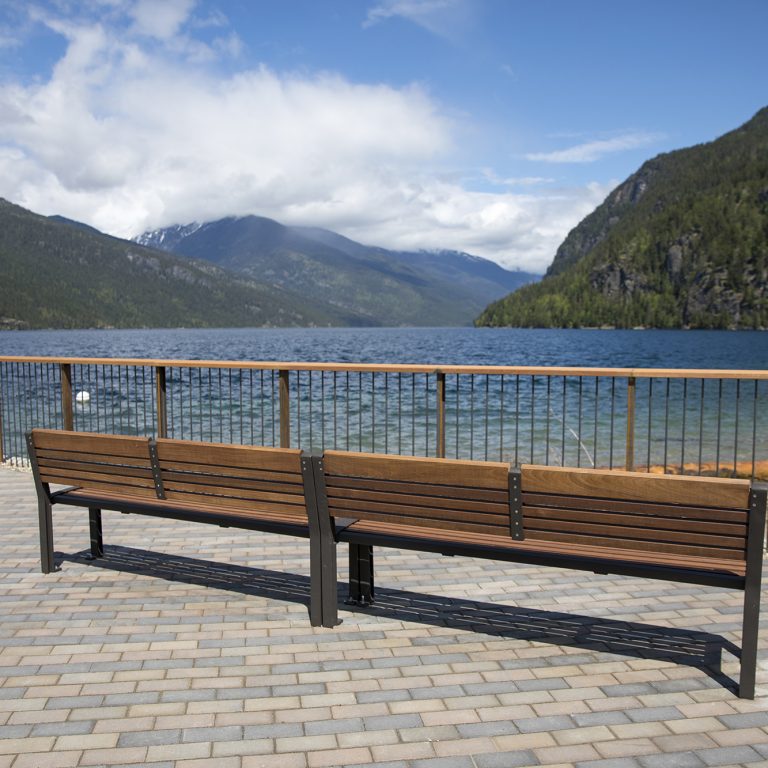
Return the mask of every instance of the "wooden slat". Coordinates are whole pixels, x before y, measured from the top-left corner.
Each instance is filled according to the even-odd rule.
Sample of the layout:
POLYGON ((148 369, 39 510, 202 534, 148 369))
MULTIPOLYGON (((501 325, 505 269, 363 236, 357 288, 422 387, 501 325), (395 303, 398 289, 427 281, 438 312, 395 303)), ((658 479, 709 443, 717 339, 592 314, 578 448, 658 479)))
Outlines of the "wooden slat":
POLYGON ((211 443, 202 443, 164 439, 159 439, 157 443, 158 457, 161 463, 165 461, 178 461, 221 466, 257 469, 271 471, 300 472, 300 450, 246 446, 223 445, 211 443))
POLYGON ((93 496, 98 496, 100 492, 111 493, 115 495, 119 495, 123 498, 134 495, 142 497, 142 501, 146 497, 157 499, 155 488, 131 487, 130 494, 117 490, 121 487, 113 483, 94 481, 89 481, 87 487, 82 490, 92 492, 93 496))
POLYGON ((170 497, 170 492, 175 491, 191 496, 199 496, 201 502, 211 496, 219 498, 234 498, 243 500, 268 501, 277 503, 304 506, 304 493, 298 494, 274 493, 240 488, 234 489, 217 485, 212 483, 207 485, 173 482, 169 483, 164 483, 164 489, 166 497, 170 497))
POLYGON ((56 430, 36 430, 32 431, 33 440, 36 450, 47 449, 66 451, 74 451, 85 454, 104 454, 127 457, 144 458, 148 457, 148 450, 149 438, 113 435, 105 435, 93 433, 56 430))
POLYGON ((469 533, 498 536, 503 535, 508 526, 501 526, 497 524, 484 524, 478 520, 453 520, 442 517, 431 519, 420 517, 411 518, 398 514, 392 514, 382 513, 374 515, 370 515, 361 510, 341 510, 340 517, 353 518, 363 522, 373 522, 389 527, 394 527, 408 529, 433 530, 437 536, 441 530, 449 531, 460 540, 462 535, 469 533))
POLYGON ((504 490, 508 487, 508 476, 509 466, 505 463, 395 456, 389 455, 327 451, 322 458, 327 475, 336 475, 420 483, 440 484, 504 490))
MULTIPOLYGON (((286 522, 302 526, 308 525, 306 515, 295 514, 268 506, 261 508, 253 506, 247 509, 220 506, 216 508, 215 512, 245 519, 260 519, 278 522, 286 522)), ((82 502, 83 506, 93 505, 108 509, 129 507, 136 500, 124 494, 83 490, 75 490, 66 494, 68 498, 82 502)), ((161 516, 164 509, 169 509, 180 512, 189 510, 200 513, 211 512, 211 507, 207 504, 199 504, 185 500, 180 501, 170 500, 159 500, 155 498, 141 498, 141 505, 154 510, 161 516)))
POLYGON ((298 482, 264 482, 247 478, 233 477, 215 473, 209 474, 169 471, 162 471, 163 482, 167 484, 174 483, 185 483, 191 486, 198 485, 202 486, 213 485, 231 490, 240 489, 247 489, 253 491, 304 495, 304 485, 298 482))
POLYGON ((686 520, 715 521, 746 525, 748 518, 748 510, 739 510, 683 505, 656 504, 651 502, 640 502, 610 499, 569 496, 560 496, 553 494, 523 492, 522 497, 522 505, 532 507, 566 508, 573 510, 586 510, 598 512, 611 512, 641 515, 665 516, 682 521, 686 520))
MULTIPOLYGON (((326 477, 326 485, 330 493, 331 489, 365 489, 373 492, 377 491, 418 495, 425 493, 425 485, 421 483, 408 483, 389 480, 378 480, 371 478, 340 477, 331 475, 326 477)), ((508 489, 500 490, 462 487, 462 499, 503 504, 508 504, 508 489)), ((453 498, 455 494, 455 487, 446 485, 434 485, 428 490, 431 496, 446 498, 453 498)))
POLYGON ((562 542, 526 540, 519 541, 508 537, 466 532, 459 535, 452 531, 401 525, 371 521, 361 521, 351 525, 349 529, 363 533, 391 535, 427 541, 433 540, 528 552, 562 554, 599 559, 691 568, 720 573, 726 573, 743 576, 746 570, 746 562, 726 558, 689 556, 659 552, 646 552, 619 548, 598 547, 572 542, 562 542))
POLYGON ((161 463, 162 472, 174 472, 185 473, 191 476, 197 474, 204 476, 212 474, 223 477, 241 478, 258 481, 284 483, 295 483, 300 485, 303 483, 301 473, 294 470, 288 472, 278 471, 270 471, 240 467, 233 467, 208 463, 180 462, 163 459, 161 463))
POLYGON ((409 518, 403 523, 420 524, 432 524, 436 521, 442 520, 449 523, 455 522, 476 523, 508 530, 509 526, 509 515, 487 514, 456 509, 450 509, 438 507, 425 507, 409 505, 402 503, 382 503, 370 502, 362 503, 358 500, 334 499, 329 499, 329 510, 334 516, 367 519, 393 519, 398 517, 409 518))
POLYGON ((522 469, 522 492, 537 492, 655 502, 660 503, 747 509, 750 485, 749 481, 717 478, 659 475, 622 471, 578 469, 524 465, 522 469))
POLYGON ((42 461, 38 460, 38 467, 42 470, 46 469, 57 470, 63 472, 82 472, 95 471, 106 474, 122 475, 136 477, 152 477, 151 467, 147 466, 146 467, 124 464, 106 464, 98 462, 64 461, 58 459, 54 460, 46 459, 42 461))
POLYGON ((152 477, 138 477, 126 474, 101 473, 93 471, 65 471, 54 468, 40 468, 40 477, 42 482, 61 484, 68 484, 86 487, 90 487, 97 483, 106 483, 118 486, 154 488, 154 483, 152 477))
POLYGON ((259 515, 263 513, 269 513, 277 517, 301 517, 306 520, 307 516, 304 505, 288 504, 281 504, 273 502, 263 502, 255 500, 238 499, 233 497, 203 496, 170 490, 166 492, 166 500, 180 502, 179 506, 188 505, 193 505, 202 509, 209 508, 219 511, 225 509, 240 509, 244 514, 249 512, 255 515, 259 515))
POLYGON ((747 528, 745 524, 706 521, 685 518, 667 517, 658 515, 650 516, 631 514, 610 513, 599 511, 586 511, 582 509, 572 509, 534 506, 527 505, 523 502, 524 519, 534 525, 534 520, 540 519, 551 521, 568 521, 594 523, 607 526, 630 526, 662 531, 666 530, 687 531, 695 533, 732 536, 746 538, 747 528))
POLYGON ((356 501, 362 505, 372 502, 403 504, 416 507, 435 508, 447 510, 460 510, 469 514, 474 513, 483 513, 501 515, 508 519, 509 515, 509 503, 494 503, 470 500, 466 500, 456 496, 464 489, 457 489, 457 494, 445 497, 428 495, 432 488, 424 485, 422 494, 388 493, 382 490, 378 491, 371 491, 352 489, 327 488, 327 493, 329 500, 343 499, 356 501))
POLYGON ((584 521, 569 521, 541 518, 530 518, 524 509, 523 515, 525 536, 537 536, 544 532, 558 532, 568 535, 574 534, 589 535, 609 545, 614 541, 622 539, 635 539, 653 542, 674 542, 684 545, 696 545, 733 548, 745 552, 745 536, 712 535, 714 534, 634 526, 629 523, 614 526, 584 521))
POLYGON ((672 554, 688 556, 705 557, 709 556, 724 559, 745 560, 745 554, 743 550, 735 550, 724 547, 711 547, 687 545, 682 545, 659 541, 643 541, 620 537, 602 539, 592 536, 584 536, 574 533, 564 533, 537 531, 534 535, 527 535, 526 540, 535 540, 553 542, 564 542, 590 545, 596 548, 616 548, 636 550, 652 553, 662 552, 672 554))

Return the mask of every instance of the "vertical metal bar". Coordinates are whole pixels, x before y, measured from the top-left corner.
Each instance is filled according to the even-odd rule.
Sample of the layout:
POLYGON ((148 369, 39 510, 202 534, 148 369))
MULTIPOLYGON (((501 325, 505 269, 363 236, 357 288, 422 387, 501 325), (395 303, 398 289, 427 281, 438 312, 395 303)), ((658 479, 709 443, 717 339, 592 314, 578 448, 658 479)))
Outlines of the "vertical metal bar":
POLYGON ((550 447, 550 430, 551 408, 551 376, 547 376, 546 380, 547 384, 546 397, 546 411, 545 426, 546 430, 545 441, 545 465, 549 465, 550 447))
POLYGON ((303 445, 302 434, 302 415, 301 411, 302 403, 302 388, 301 384, 302 380, 302 371, 296 371, 296 412, 297 434, 297 446, 301 449, 303 445))
POLYGON ((290 381, 289 377, 291 372, 282 368, 279 372, 279 403, 280 425, 280 447, 290 448, 290 393, 289 389, 290 381))
POLYGON ((358 372, 358 450, 362 452, 362 372, 358 372))
POLYGON ((531 379, 531 425, 530 446, 531 444, 530 462, 535 464, 535 390, 536 376, 532 374, 531 379))
POLYGON ((718 404, 716 430, 716 451, 715 476, 719 476, 720 472, 721 433, 723 388, 723 379, 719 379, 718 394, 718 404))
POLYGON ((474 393, 475 373, 470 374, 470 460, 474 459, 474 393))
POLYGON ((370 377, 371 385, 370 389, 371 393, 371 452, 375 452, 375 425, 376 427, 375 412, 376 407, 375 400, 375 375, 372 371, 370 377))
POLYGON ((324 450, 326 445, 325 438, 325 370, 320 370, 321 384, 321 442, 320 449, 324 450))
MULTIPOLYGON (((275 379, 275 371, 274 369, 270 371, 270 396, 271 418, 272 440, 272 446, 276 447, 277 443, 276 438, 276 425, 277 421, 276 414, 275 379)), ((290 436, 290 422, 287 427, 288 436, 290 436)), ((286 380, 286 392, 288 387, 288 383, 286 380)))
POLYGON ((611 383, 611 401, 610 424, 609 468, 613 470, 614 444, 615 407, 615 392, 616 378, 612 376, 611 383))
POLYGON ((567 408, 567 376, 563 375, 562 408, 561 447, 561 466, 565 466, 566 462, 566 430, 567 408))
POLYGON ((334 449, 338 449, 337 440, 337 371, 333 371, 333 445, 334 449))
POLYGON ((515 466, 519 466, 519 430, 521 414, 520 403, 520 374, 515 374, 516 381, 515 386, 516 390, 515 401, 515 412, 516 416, 515 421, 515 458, 514 462, 515 466))
POLYGON ((389 454, 389 391, 388 372, 384 372, 384 453, 389 454))
POLYGON ((487 373, 485 376, 485 389, 484 426, 484 460, 488 461, 489 435, 489 410, 490 388, 490 377, 487 373))
POLYGON ((753 408, 752 423, 753 427, 752 434, 751 480, 755 481, 756 465, 756 439, 757 429, 758 407, 758 399, 759 392, 758 390, 759 380, 754 380, 754 395, 753 408))
POLYGON ((664 442, 663 456, 664 468, 664 474, 668 473, 668 456, 669 434, 669 412, 670 390, 670 379, 666 378, 666 385, 665 410, 664 442))
POLYGON ((313 395, 312 389, 313 371, 307 371, 308 381, 308 408, 309 430, 309 448, 311 452, 313 449, 313 395))
POLYGON ((579 376, 578 395, 577 439, 578 440, 577 467, 581 467, 582 439, 583 411, 583 376, 579 376))
POLYGON ((455 437, 456 449, 455 458, 459 460, 460 430, 460 381, 461 375, 457 373, 456 376, 456 387, 455 410, 455 437))
POLYGON ((734 437, 734 461, 733 476, 738 477, 738 448, 740 404, 740 390, 741 380, 737 378, 736 385, 736 399, 735 414, 734 437))
POLYGON ((166 369, 162 366, 156 366, 155 370, 156 388, 157 418, 157 424, 156 426, 158 438, 166 438, 168 434, 167 407, 167 388, 166 369))
POLYGON ((346 408, 346 445, 345 449, 349 451, 350 443, 350 437, 351 397, 349 370, 346 373, 346 381, 345 386, 346 396, 345 400, 346 408))
POLYGON ((629 471, 634 471, 634 449, 635 427, 635 411, 636 389, 636 377, 630 376, 627 381, 627 415, 626 438, 625 469, 629 471))
POLYGON ((5 389, 4 383, 7 378, 7 371, 8 363, 3 361, 0 365, 0 464, 4 463, 5 459, 4 446, 4 420, 3 416, 4 406, 6 399, 4 395, 5 389))
POLYGON ((598 405, 599 403, 599 378, 595 376, 595 392, 594 397, 595 401, 594 416, 594 428, 593 451, 593 466, 598 466, 598 431, 599 409, 598 405))
POLYGON ((648 413, 647 442, 647 448, 646 471, 650 471, 651 467, 651 451, 652 429, 652 415, 653 393, 654 378, 649 378, 648 413))
POLYGON ((411 377, 411 451, 412 455, 415 455, 416 437, 415 423, 416 413, 416 374, 412 372, 411 377))
POLYGON ((430 412, 429 403, 429 374, 424 374, 424 401, 425 423, 425 456, 429 456, 429 446, 430 424, 429 416, 430 412))
POLYGON ((72 431, 74 427, 72 393, 72 372, 70 363, 60 363, 61 403, 64 429, 72 431))
POLYGON ((688 396, 688 378, 683 379, 683 406, 682 415, 681 438, 681 449, 680 472, 681 475, 685 474, 685 458, 686 436, 687 404, 688 396))
POLYGON ((701 379, 700 400, 699 429, 698 458, 698 475, 702 475, 702 462, 704 435, 704 412, 705 390, 705 379, 701 379))
POLYGON ((504 374, 500 374, 500 391, 499 414, 500 435, 499 440, 499 461, 503 461, 504 428, 504 374))

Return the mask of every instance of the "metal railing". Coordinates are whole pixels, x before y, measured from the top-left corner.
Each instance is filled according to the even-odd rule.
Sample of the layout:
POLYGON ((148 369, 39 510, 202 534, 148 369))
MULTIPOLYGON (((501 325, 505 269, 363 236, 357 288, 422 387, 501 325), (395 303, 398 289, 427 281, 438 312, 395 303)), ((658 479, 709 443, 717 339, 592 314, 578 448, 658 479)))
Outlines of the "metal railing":
POLYGON ((0 458, 14 465, 27 462, 23 433, 36 426, 222 442, 298 447, 314 451, 333 449, 548 464, 755 477, 768 475, 765 407, 768 397, 768 373, 760 371, 471 366, 440 366, 151 360, 145 359, 0 357, 0 458))

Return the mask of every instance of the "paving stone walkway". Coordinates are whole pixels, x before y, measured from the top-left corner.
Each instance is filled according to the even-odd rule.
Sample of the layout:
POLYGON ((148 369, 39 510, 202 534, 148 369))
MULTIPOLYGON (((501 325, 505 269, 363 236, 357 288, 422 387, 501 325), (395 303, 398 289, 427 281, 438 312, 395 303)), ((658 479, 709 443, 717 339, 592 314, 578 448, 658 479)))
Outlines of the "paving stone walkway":
MULTIPOLYGON (((756 701, 735 698, 732 679, 739 672, 731 644, 739 641, 742 594, 719 589, 396 551, 377 551, 377 608, 340 612, 344 622, 333 631, 308 626, 308 544, 302 540, 105 512, 106 558, 89 563, 86 511, 60 508, 53 511, 58 572, 45 576, 39 573, 35 493, 29 473, 0 468, 0 768, 65 768, 69 766, 148 766, 152 768, 309 768, 376 765, 385 768, 514 768, 520 766, 575 766, 579 768, 697 768, 707 766, 768 766, 768 654, 761 652, 756 701)), ((768 626, 761 635, 761 648, 768 648, 768 626)), ((347 572, 341 562, 340 591, 347 572)))

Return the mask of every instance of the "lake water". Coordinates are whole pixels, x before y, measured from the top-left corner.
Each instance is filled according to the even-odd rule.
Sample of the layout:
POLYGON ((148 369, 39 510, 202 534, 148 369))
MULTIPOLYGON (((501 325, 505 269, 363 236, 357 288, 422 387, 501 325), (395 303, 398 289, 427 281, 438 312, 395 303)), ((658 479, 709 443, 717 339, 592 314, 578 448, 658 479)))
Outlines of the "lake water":
MULTIPOLYGON (((0 355, 141 358, 191 360, 492 365, 765 370, 768 366, 768 333, 713 331, 628 331, 441 328, 369 329, 156 329, 0 332, 0 355)), ((628 461, 629 395, 626 377, 449 376, 445 380, 445 447, 447 456, 539 463, 622 466, 628 461)), ((695 464, 688 471, 706 471, 706 464, 725 469, 768 459, 768 381, 637 379, 633 466, 695 464)), ((304 373, 290 375, 290 443, 313 451, 330 448, 435 455, 438 406, 435 375, 304 373)), ((216 371, 189 366, 167 369, 169 437, 276 445, 280 435, 277 375, 236 369, 216 371)), ((121 369, 116 366, 74 366, 73 390, 89 392, 89 402, 75 404, 75 429, 152 435, 157 416, 153 367, 121 369)), ((6 457, 24 454, 23 433, 33 426, 62 426, 57 366, 26 369, 0 363, 0 401, 6 457)))
POLYGON ((768 369, 768 333, 755 331, 659 331, 439 328, 337 328, 329 329, 161 329, 46 331, 0 331, 0 355, 35 355, 101 357, 137 357, 183 359, 417 363, 432 364, 471 364, 744 369, 768 369))

